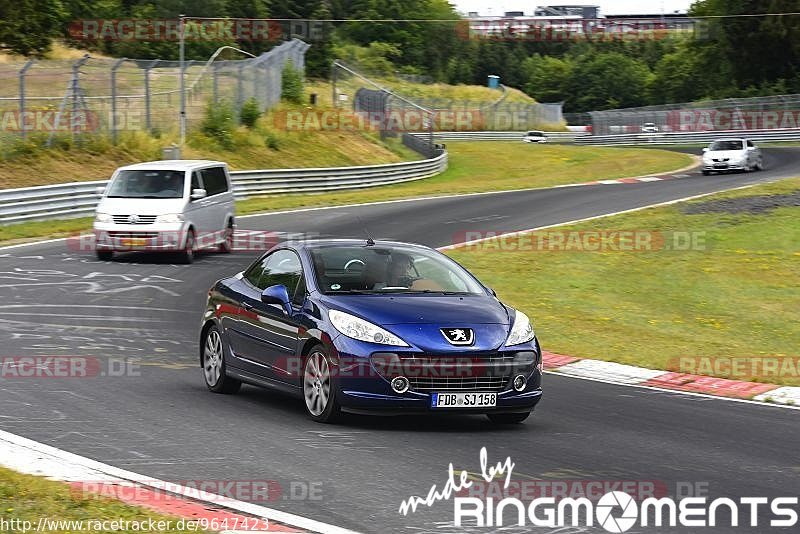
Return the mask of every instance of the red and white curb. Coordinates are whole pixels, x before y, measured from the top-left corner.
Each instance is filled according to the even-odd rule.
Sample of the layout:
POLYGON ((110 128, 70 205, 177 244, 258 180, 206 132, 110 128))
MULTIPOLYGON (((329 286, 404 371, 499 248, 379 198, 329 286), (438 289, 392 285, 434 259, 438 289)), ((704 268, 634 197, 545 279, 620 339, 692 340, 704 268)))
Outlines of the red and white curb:
POLYGON ((207 520, 210 525, 231 525, 254 524, 254 518, 262 519, 257 528, 248 531, 283 532, 312 532, 322 534, 357 534, 350 530, 282 511, 156 479, 109 465, 13 434, 0 430, 0 465, 27 474, 43 476, 53 480, 69 483, 75 490, 103 486, 100 495, 112 494, 121 501, 155 511, 162 514, 195 521, 207 520), (114 487, 132 491, 113 491, 114 487))
POLYGON ((697 168, 701 163, 699 156, 692 156, 693 161, 690 165, 672 172, 658 175, 650 175, 612 179, 599 180, 587 182, 557 186, 553 187, 572 187, 594 185, 612 185, 653 182, 668 180, 688 178, 693 176, 685 173, 697 168))
POLYGON ((800 407, 800 387, 793 387, 712 377, 708 376, 644 368, 612 362, 579 358, 546 352, 542 352, 544 370, 573 377, 595 380, 623 385, 636 385, 667 390, 773 403, 788 406, 800 407))

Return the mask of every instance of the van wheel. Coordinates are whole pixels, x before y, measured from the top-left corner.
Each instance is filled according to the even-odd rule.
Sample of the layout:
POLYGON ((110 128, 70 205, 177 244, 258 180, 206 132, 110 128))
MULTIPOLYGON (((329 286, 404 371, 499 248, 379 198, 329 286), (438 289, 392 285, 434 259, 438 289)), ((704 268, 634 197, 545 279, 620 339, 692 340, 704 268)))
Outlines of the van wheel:
POLYGON ((111 250, 96 250, 96 256, 98 260, 103 261, 108 261, 112 260, 113 256, 113 251, 111 250))
POLYGON ((230 253, 233 249, 234 226, 232 221, 229 221, 227 226, 225 230, 224 240, 220 243, 218 249, 220 253, 230 253))
POLYGON ((195 235, 193 230, 189 230, 187 233, 186 242, 184 248, 184 250, 179 253, 179 259, 180 263, 187 264, 193 263, 195 250, 195 235))

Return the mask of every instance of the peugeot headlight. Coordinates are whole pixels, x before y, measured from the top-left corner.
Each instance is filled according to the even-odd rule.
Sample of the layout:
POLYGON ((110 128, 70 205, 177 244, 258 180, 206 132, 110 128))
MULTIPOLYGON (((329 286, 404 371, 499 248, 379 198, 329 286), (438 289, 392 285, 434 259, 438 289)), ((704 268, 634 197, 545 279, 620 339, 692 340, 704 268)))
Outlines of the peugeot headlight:
POLYGON ((178 223, 184 221, 184 216, 181 214, 163 214, 165 215, 160 215, 156 217, 156 223, 178 223))
POLYGON ((110 214, 102 213, 96 213, 96 216, 95 221, 99 223, 109 223, 113 222, 113 218, 110 214))
POLYGON ((382 328, 369 322, 344 312, 336 310, 331 310, 327 313, 332 324, 341 334, 357 340, 388 345, 408 347, 408 344, 398 337, 382 328))
POLYGON ((529 342, 535 337, 535 333, 532 327, 528 316, 517 309, 514 322, 506 342, 506 346, 511 346, 529 342))

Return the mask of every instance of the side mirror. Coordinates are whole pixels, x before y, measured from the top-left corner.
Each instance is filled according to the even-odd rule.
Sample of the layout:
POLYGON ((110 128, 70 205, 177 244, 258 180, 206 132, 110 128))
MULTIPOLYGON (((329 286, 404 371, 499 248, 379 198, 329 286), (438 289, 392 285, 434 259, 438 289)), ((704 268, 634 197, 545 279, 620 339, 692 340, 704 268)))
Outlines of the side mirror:
POLYGON ((709 148, 708 147, 704 147, 702 150, 703 153, 705 153, 709 151, 709 148))
POLYGON ((105 186, 99 186, 95 188, 95 195, 99 198, 101 198, 104 194, 105 190, 105 186))
POLYGON ((207 196, 207 192, 206 190, 201 188, 196 188, 198 189, 193 189, 190 196, 191 200, 197 200, 205 198, 207 196))
POLYGON ((292 311, 290 300, 286 286, 282 284, 279 284, 270 286, 263 290, 261 297, 262 302, 268 304, 276 304, 281 305, 287 315, 291 315, 292 311))

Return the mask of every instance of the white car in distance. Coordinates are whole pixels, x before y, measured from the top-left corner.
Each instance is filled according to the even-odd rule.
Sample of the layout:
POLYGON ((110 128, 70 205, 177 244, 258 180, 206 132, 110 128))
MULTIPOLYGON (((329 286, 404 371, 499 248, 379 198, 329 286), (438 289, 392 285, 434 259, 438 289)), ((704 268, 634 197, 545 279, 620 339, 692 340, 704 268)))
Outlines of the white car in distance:
POLYGON ((702 162, 702 173, 706 176, 714 172, 727 172, 734 171, 747 172, 755 170, 763 170, 763 156, 760 150, 751 140, 742 138, 726 138, 713 141, 708 147, 703 149, 702 162))

